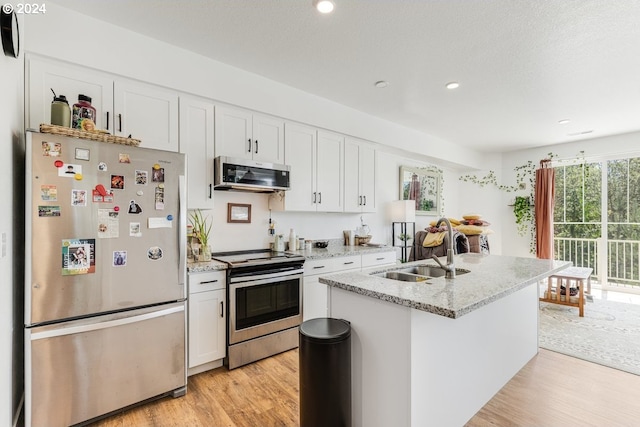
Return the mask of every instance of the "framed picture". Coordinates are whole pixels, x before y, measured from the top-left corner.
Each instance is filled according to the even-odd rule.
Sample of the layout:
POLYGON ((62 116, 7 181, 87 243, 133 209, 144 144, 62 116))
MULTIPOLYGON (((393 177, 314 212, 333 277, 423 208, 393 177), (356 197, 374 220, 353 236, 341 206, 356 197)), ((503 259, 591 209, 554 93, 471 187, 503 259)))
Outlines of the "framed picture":
POLYGON ((242 204, 228 203, 227 222, 230 223, 251 223, 251 204, 242 204))
POLYGON ((400 168, 400 200, 415 200, 416 215, 442 215, 442 172, 425 168, 402 166, 400 168))

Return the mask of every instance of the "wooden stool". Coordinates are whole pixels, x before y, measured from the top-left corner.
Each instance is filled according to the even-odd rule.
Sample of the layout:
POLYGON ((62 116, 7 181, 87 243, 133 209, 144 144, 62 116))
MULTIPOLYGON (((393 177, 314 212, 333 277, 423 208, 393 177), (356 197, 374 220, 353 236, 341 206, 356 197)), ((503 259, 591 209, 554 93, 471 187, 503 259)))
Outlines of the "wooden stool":
POLYGON ((571 267, 561 271, 557 274, 548 277, 548 287, 544 297, 540 298, 540 301, 570 306, 579 307, 579 317, 584 317, 584 304, 585 300, 584 293, 590 294, 591 290, 591 285, 590 278, 593 268, 571 267), (570 285, 572 280, 575 281, 578 289, 578 302, 571 302, 571 291, 570 285), (561 301, 561 291, 563 283, 565 288, 565 301, 561 301), (552 279, 556 279, 556 283, 555 294, 552 290, 552 279), (587 291, 584 290, 586 280, 587 291))

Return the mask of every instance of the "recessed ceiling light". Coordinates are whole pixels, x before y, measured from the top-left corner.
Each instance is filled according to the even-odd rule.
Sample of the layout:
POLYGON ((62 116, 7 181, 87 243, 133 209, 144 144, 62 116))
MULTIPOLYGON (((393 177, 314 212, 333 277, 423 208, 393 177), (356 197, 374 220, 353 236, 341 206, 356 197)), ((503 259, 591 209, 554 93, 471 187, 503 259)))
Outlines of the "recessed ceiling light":
POLYGON ((461 85, 457 82, 448 82, 445 87, 448 89, 455 89, 459 87, 461 85))
POLYGON ((334 5, 333 1, 329 0, 313 0, 313 4, 316 9, 320 12, 324 14, 331 13, 334 9, 334 5))
POLYGON ((561 119, 563 120, 559 120, 558 123, 559 124, 564 125, 562 124, 567 124, 571 121, 568 119, 561 119))
POLYGON ((383 80, 375 82, 375 87, 378 88, 385 88, 390 84, 386 81, 381 81, 383 80))

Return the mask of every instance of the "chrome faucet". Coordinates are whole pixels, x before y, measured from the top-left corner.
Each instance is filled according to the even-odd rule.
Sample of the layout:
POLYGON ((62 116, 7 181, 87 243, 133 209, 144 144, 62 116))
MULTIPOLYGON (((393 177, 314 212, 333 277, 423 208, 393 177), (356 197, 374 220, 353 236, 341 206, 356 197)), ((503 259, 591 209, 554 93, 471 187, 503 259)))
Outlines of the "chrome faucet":
POLYGON ((455 278, 455 269, 453 257, 454 253, 454 247, 453 230, 450 222, 447 218, 443 217, 438 220, 435 227, 439 227, 442 222, 446 223, 448 227, 448 232, 449 248, 447 248, 447 264, 444 266, 436 255, 432 255, 432 258, 438 263, 441 268, 445 270, 445 278, 450 279, 455 278))

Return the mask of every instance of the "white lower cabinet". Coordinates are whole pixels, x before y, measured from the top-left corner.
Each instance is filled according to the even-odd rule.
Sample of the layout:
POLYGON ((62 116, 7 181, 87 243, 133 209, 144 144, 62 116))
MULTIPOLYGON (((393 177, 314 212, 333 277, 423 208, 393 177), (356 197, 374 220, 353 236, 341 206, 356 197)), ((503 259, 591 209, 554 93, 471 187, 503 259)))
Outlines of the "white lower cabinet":
POLYGON ((199 273, 189 274, 188 322, 188 361, 189 375, 205 371, 222 365, 222 360, 226 355, 226 271, 199 273))
POLYGON ((303 306, 303 321, 316 318, 327 317, 329 312, 329 286, 319 282, 319 277, 329 274, 379 266, 394 264, 396 261, 396 251, 391 252, 379 252, 361 255, 351 255, 347 256, 308 260, 305 262, 304 269, 303 306))

